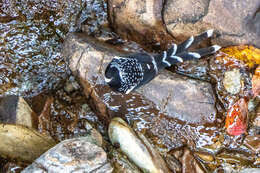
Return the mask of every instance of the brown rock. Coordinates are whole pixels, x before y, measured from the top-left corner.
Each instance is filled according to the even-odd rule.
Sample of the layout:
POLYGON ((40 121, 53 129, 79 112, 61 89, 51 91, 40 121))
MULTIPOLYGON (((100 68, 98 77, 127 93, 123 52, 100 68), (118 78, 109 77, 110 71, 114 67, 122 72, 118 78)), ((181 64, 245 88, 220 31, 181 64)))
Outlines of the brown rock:
POLYGON ((219 129, 214 125, 207 130, 202 131, 194 126, 183 125, 186 123, 199 124, 212 123, 215 121, 216 111, 214 107, 215 101, 210 84, 194 80, 164 71, 148 84, 136 91, 129 94, 123 94, 114 92, 105 84, 103 75, 106 66, 114 56, 123 54, 110 46, 86 37, 82 34, 70 34, 64 43, 63 52, 64 59, 66 58, 73 73, 79 77, 84 89, 85 95, 90 98, 91 106, 100 117, 107 122, 113 117, 119 116, 133 123, 134 127, 139 130, 145 128, 151 140, 156 143, 160 143, 172 148, 183 146, 184 138, 190 140, 191 143, 201 146, 205 144, 205 141, 212 140, 215 136, 215 132, 219 129))
POLYGON ((36 159, 38 157, 43 153, 50 148, 55 145, 55 141, 49 137, 41 134, 35 130, 21 125, 3 124, 0 123, 0 154, 2 157, 9 158, 29 163, 36 159))
POLYGON ((85 173, 94 172, 105 172, 110 173, 113 169, 108 162, 106 154, 102 148, 96 145, 89 142, 84 138, 77 138, 65 140, 58 144, 56 146, 49 150, 40 157, 31 165, 26 168, 22 172, 26 173, 27 172, 54 172, 52 173, 65 172, 67 173, 72 172, 87 172, 85 173))
POLYGON ((173 38, 167 33, 163 23, 162 15, 163 1, 161 0, 151 0, 147 1, 133 0, 129 1, 123 0, 125 1, 117 0, 108 0, 109 19, 110 23, 113 28, 123 39, 127 39, 135 41, 139 43, 146 44, 146 47, 150 47, 158 44, 159 42, 161 45, 161 47, 165 49, 167 45, 173 38))
POLYGON ((154 79, 151 83, 146 86, 141 88, 137 91, 153 102, 159 107, 161 111, 169 115, 169 117, 173 117, 187 122, 194 123, 214 122, 216 114, 215 106, 215 100, 211 86, 209 83, 187 78, 167 71, 164 71, 154 79))
POLYGON ((111 149, 110 149, 108 154, 111 159, 111 164, 113 164, 113 172, 116 173, 142 173, 142 171, 134 164, 130 161, 128 159, 120 150, 121 149, 117 150, 113 148, 111 149))
POLYGON ((258 128, 260 128, 260 106, 257 107, 256 116, 253 121, 253 125, 257 127, 258 128))
POLYGON ((252 44, 257 46, 255 47, 260 47, 260 15, 259 11, 260 1, 258 0, 242 0, 234 1, 230 2, 229 0, 202 0, 198 1, 194 0, 167 0, 165 4, 165 9, 163 13, 164 20, 168 31, 176 38, 184 36, 188 37, 189 36, 198 34, 207 29, 212 28, 216 30, 218 37, 213 39, 212 41, 223 46, 234 44, 252 44))
POLYGON ((181 157, 182 167, 182 173, 203 173, 207 171, 204 171, 199 162, 195 159, 190 150, 186 148, 185 150, 184 148, 184 154, 182 158, 181 157))
POLYGON ((8 96, 0 98, 0 123, 18 124, 23 125, 29 127, 37 128, 38 124, 38 118, 36 115, 27 103, 22 97, 16 96, 8 96))
POLYGON ((165 160, 167 164, 167 165, 171 171, 175 173, 176 172, 181 172, 182 170, 182 166, 180 162, 172 155, 167 155, 165 159, 165 160))
POLYGON ((251 78, 249 74, 245 65, 240 61, 230 57, 224 57, 225 54, 223 52, 219 52, 219 54, 213 57, 211 57, 209 65, 209 75, 211 76, 212 82, 216 83, 215 91, 216 91, 219 100, 223 105, 226 110, 227 110, 236 102, 241 98, 239 97, 243 97, 247 96, 251 89, 251 78))
MULTIPOLYGON (((163 71, 154 79, 148 84, 136 91, 149 100, 156 104, 160 109, 160 111, 164 112, 171 117, 177 118, 188 122, 195 123, 214 122, 216 113, 215 106, 215 100, 211 86, 209 83, 190 79, 167 71, 163 71)), ((112 95, 116 95, 121 97, 121 107, 123 103, 122 98, 129 98, 130 95, 123 95, 119 93, 111 92, 104 82, 104 71, 106 66, 112 59, 112 58, 121 54, 107 45, 95 42, 95 40, 86 37, 81 40, 82 35, 78 35, 74 34, 69 36, 64 46, 64 57, 70 57, 69 62, 71 70, 81 78, 82 83, 84 83, 85 90, 85 94, 94 98, 100 103, 97 96, 103 96, 99 98, 107 99, 108 94, 104 95, 104 93, 108 92, 112 95), (90 92, 91 89, 97 93, 90 92), (99 88, 103 90, 100 90, 103 94, 99 92, 99 88)), ((98 109, 102 115, 106 115, 106 106, 104 103, 109 103, 109 100, 105 100, 102 105, 96 103, 99 107, 98 109)))
POLYGON ((245 137, 244 142, 245 146, 246 146, 255 154, 259 154, 260 152, 260 135, 256 135, 254 136, 246 136, 246 139, 245 137))

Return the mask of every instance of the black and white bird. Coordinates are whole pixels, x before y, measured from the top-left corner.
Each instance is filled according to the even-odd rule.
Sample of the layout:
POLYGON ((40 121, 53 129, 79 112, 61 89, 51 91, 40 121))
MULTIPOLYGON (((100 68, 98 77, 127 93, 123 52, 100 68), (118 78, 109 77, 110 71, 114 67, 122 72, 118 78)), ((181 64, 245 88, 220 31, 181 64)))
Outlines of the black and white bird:
POLYGON ((213 33, 213 30, 209 30, 195 37, 191 36, 190 38, 178 45, 174 44, 171 47, 171 48, 161 54, 153 55, 146 53, 139 53, 131 54, 120 57, 114 57, 112 61, 108 65, 105 71, 105 81, 113 90, 128 94, 128 93, 141 86, 146 84, 154 78, 155 78, 159 70, 163 69, 177 63, 182 62, 189 60, 198 59, 206 55, 213 54, 221 48, 220 46, 216 45, 209 47, 199 49, 195 51, 191 52, 187 50, 189 48, 193 45, 198 44, 204 39, 212 37, 213 33))

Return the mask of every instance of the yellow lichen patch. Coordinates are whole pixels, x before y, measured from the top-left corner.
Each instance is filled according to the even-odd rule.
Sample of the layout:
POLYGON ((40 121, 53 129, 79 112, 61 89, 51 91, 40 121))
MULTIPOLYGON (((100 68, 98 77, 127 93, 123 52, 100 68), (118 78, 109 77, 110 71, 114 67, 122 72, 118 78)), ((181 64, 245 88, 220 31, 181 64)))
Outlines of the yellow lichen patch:
POLYGON ((232 46, 225 48, 221 49, 221 51, 237 59, 242 61, 247 64, 249 68, 251 68, 256 64, 260 65, 260 49, 256 48, 252 46, 246 45, 242 45, 238 46, 232 46))

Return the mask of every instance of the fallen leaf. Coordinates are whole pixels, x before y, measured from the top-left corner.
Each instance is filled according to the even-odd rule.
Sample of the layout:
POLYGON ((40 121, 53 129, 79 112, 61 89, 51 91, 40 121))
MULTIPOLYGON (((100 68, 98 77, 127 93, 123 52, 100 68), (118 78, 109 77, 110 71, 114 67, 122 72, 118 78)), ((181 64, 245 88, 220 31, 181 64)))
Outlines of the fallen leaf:
POLYGON ((246 68, 246 64, 242 61, 231 56, 225 53, 220 51, 216 56, 216 60, 215 60, 217 64, 222 64, 225 66, 223 67, 228 67, 229 69, 238 68, 246 68))
POLYGON ((246 132, 247 127, 248 111, 248 102, 245 98, 241 98, 229 109, 227 113, 225 125, 227 133, 235 136, 240 135, 246 132))
POLYGON ((256 64, 260 65, 260 49, 254 47, 249 45, 242 45, 238 46, 231 46, 226 48, 222 48, 221 51, 230 56, 234 58, 242 61, 246 64, 247 64, 249 68, 255 67, 253 66, 256 64))
POLYGON ((256 69, 252 79, 252 88, 253 98, 254 98, 259 94, 260 90, 260 64, 256 69))

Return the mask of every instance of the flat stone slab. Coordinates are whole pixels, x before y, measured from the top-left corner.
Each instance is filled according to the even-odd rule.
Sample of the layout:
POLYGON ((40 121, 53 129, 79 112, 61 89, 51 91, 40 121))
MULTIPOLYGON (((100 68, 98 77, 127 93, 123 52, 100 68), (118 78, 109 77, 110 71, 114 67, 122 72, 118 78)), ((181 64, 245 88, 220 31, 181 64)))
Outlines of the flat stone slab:
MULTIPOLYGON (((163 70, 156 78, 146 85, 133 92, 140 94, 149 100, 153 102, 160 111, 166 114, 170 117, 176 118, 180 120, 192 123, 210 123, 214 122, 216 116, 215 99, 211 86, 209 83, 192 79, 163 70)), ((115 56, 119 56, 125 54, 108 45, 80 34, 70 34, 64 44, 63 55, 66 58, 73 73, 79 77, 85 89, 85 94, 89 96, 95 92, 95 86, 102 85, 105 87, 109 87, 105 84, 104 77, 104 71, 107 65, 112 59, 115 56)), ((104 91, 105 92, 97 93, 101 95, 111 91, 104 91)), ((123 104, 123 98, 118 102, 123 104)), ((100 111, 104 116, 105 112, 100 111)), ((96 104, 106 104, 101 102, 96 104)), ((122 95, 122 97, 128 97, 123 95, 122 95)))

